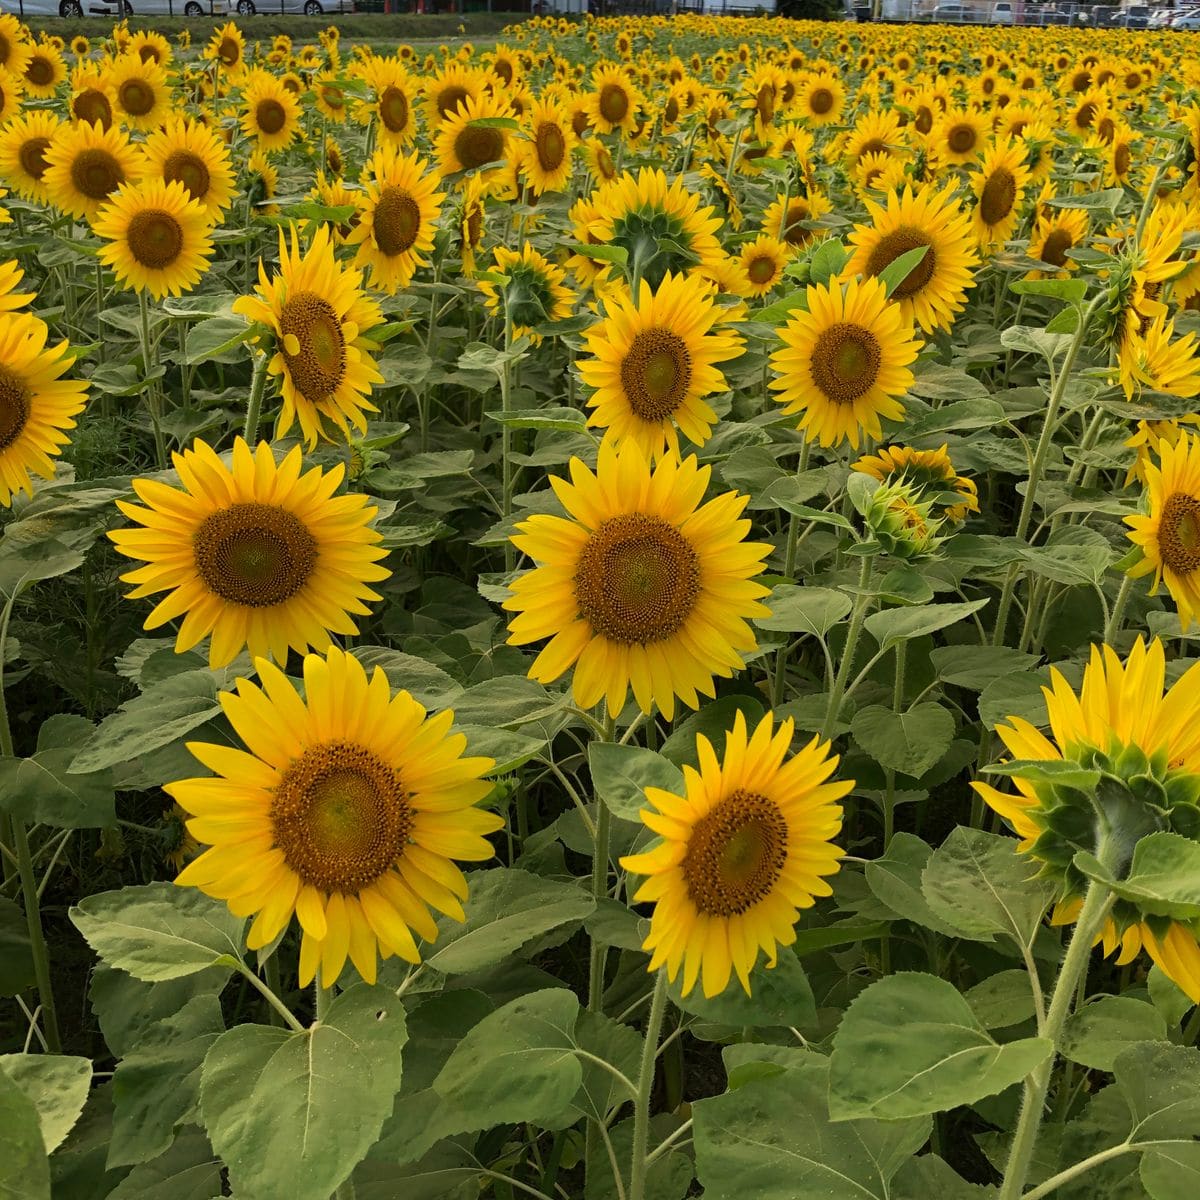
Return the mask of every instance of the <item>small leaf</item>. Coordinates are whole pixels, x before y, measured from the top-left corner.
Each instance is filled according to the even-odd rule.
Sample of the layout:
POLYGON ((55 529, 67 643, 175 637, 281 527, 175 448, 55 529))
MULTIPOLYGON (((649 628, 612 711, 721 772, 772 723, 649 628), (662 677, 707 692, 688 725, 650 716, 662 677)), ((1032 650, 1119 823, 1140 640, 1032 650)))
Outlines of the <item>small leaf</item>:
POLYGON ((37 752, 29 758, 0 759, 0 807, 28 823, 40 823, 59 828, 100 828, 116 825, 115 798, 111 771, 104 769, 87 774, 67 773, 80 748, 95 732, 92 723, 82 716, 60 714, 46 720, 39 731, 37 752))
POLYGON ((1014 969, 999 972, 978 983, 965 993, 965 998, 979 1021, 987 1029, 1006 1028, 1023 1022, 1034 1017, 1036 1010, 1030 977, 1025 970, 1014 969))
POLYGON ((1200 917, 1200 844, 1172 832, 1163 831, 1148 834, 1137 841, 1128 873, 1115 887, 1117 894, 1137 905, 1140 910, 1148 914, 1190 921, 1200 917))
POLYGON ((898 713, 882 706, 872 706, 859 710, 853 718, 851 729, 854 739, 867 753, 884 767, 915 778, 920 777, 941 759, 954 739, 955 725, 953 715, 939 704, 927 702, 916 705, 898 713))
POLYGON ((1165 1041, 1167 1037, 1166 1022, 1153 1006, 1143 1001, 1124 996, 1099 996, 1072 1014, 1065 1025, 1059 1047, 1061 1053, 1070 1060, 1096 1070, 1111 1071, 1117 1057, 1133 1043, 1151 1041, 1165 1041))
POLYGON ((924 259, 927 253, 931 253, 931 247, 927 245, 920 245, 893 259, 877 276, 884 285, 889 298, 897 287, 906 281, 924 259))
POLYGON ((588 760, 596 795, 614 815, 625 820, 639 821, 639 811, 649 805, 644 793, 647 786, 679 794, 684 792, 683 776, 678 766, 656 753, 639 747, 592 741, 588 748, 588 760))
POLYGON ((987 599, 969 602, 938 604, 888 609, 872 614, 865 619, 865 627, 882 649, 887 649, 901 641, 917 638, 957 624, 986 605, 987 599))
POLYGON ((843 592, 833 589, 785 584, 775 588, 766 603, 771 612, 771 616, 758 618, 754 621, 760 628, 788 632, 801 632, 823 638, 830 629, 850 613, 854 602, 843 592))

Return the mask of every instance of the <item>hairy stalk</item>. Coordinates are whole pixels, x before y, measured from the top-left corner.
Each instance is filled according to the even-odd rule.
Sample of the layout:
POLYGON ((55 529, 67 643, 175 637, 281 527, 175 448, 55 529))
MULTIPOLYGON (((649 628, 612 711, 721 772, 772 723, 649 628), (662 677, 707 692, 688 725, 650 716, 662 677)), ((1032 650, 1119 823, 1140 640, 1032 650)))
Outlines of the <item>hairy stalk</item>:
POLYGON ((267 354, 259 353, 255 359, 243 433, 243 437, 252 451, 257 440, 262 403, 267 373, 267 354))
POLYGON ((658 1047, 666 1005, 666 971, 658 969, 645 1035, 634 1115, 630 1179, 628 1200, 644 1200, 648 1157, 648 1139, 651 1095, 658 1047))
POLYGON ((162 411, 162 396, 158 381, 150 379, 153 355, 149 326, 149 304, 146 292, 142 290, 138 291, 139 314, 139 330, 144 370, 146 379, 146 393, 149 406, 155 444, 157 466, 160 471, 166 469, 166 458, 165 441, 161 425, 162 411))
POLYGON ((832 735, 846 691, 857 645, 870 599, 865 593, 871 577, 873 563, 869 556, 863 556, 858 584, 859 592, 856 597, 841 661, 834 682, 820 736, 823 741, 828 741, 832 735))

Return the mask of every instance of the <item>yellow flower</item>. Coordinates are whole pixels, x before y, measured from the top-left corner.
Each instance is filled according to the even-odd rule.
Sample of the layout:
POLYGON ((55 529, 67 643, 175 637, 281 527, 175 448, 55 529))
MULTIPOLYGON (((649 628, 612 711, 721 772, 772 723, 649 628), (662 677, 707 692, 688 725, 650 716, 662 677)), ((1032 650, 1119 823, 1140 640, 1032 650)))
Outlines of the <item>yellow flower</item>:
POLYGON ((60 126, 45 154, 47 165, 43 179, 50 199, 59 209, 76 217, 93 219, 122 185, 139 181, 145 171, 145 158, 141 148, 133 145, 127 135, 115 126, 105 131, 98 125, 81 124, 60 126))
POLYGON ((973 215, 973 224, 977 241, 981 247, 991 247, 1005 242, 1011 237, 1019 216, 1024 191, 1030 179, 1022 145, 1011 140, 995 140, 984 151, 979 171, 974 176, 972 186, 977 202, 973 215))
MULTIPOLYGON (((514 119, 507 104, 488 95, 464 100, 453 113, 444 118, 437 134, 436 142, 439 170, 443 177, 463 171, 473 171, 486 165, 502 163, 507 159, 510 133, 506 127, 483 122, 514 119)), ((487 171, 484 176, 493 177, 496 171, 487 171)))
POLYGON ((54 96, 58 86, 66 77, 66 66, 59 51, 45 41, 30 47, 25 61, 23 78, 26 96, 42 99, 48 99, 54 96))
POLYGON ((1128 332, 1121 342, 1118 358, 1118 375, 1126 394, 1130 399, 1143 388, 1187 398, 1200 394, 1200 356, 1197 352, 1197 336, 1192 333, 1174 337, 1174 322, 1166 320, 1163 313, 1147 321, 1140 332, 1128 332))
POLYGON ((45 109, 32 109, 0 128, 0 177, 25 199, 45 203, 50 202, 50 192, 45 180, 49 165, 48 152, 62 124, 58 117, 45 109))
POLYGON ((229 74, 237 74, 244 67, 245 43, 244 35, 234 22, 227 22, 225 25, 215 30, 204 52, 204 57, 217 63, 222 71, 229 74))
POLYGON ((522 171, 536 195, 563 190, 571 180, 571 155, 577 140, 565 111, 556 103, 540 100, 533 106, 526 123, 526 139, 520 145, 519 158, 522 171))
POLYGON ((164 126, 149 135, 143 144, 148 176, 161 178, 165 183, 179 182, 192 198, 202 206, 209 224, 217 224, 233 198, 234 179, 228 150, 222 141, 208 126, 184 116, 174 116, 164 126))
POLYGON ((1028 256, 1055 268, 1051 271, 1036 270, 1029 272, 1029 278, 1061 278, 1065 273, 1078 269, 1078 264, 1067 256, 1067 251, 1083 244, 1087 237, 1089 225, 1088 213, 1084 209, 1047 208, 1048 215, 1039 218, 1029 241, 1028 256))
POLYGON ((742 247, 739 262, 743 283, 743 294, 761 297, 772 291, 781 280, 791 255, 789 247, 777 238, 764 233, 742 247))
POLYGON ((254 71, 243 91, 243 108, 240 120, 241 129, 246 136, 255 140, 262 151, 269 153, 286 148, 292 141, 299 129, 300 119, 300 107, 296 98, 275 76, 263 71, 254 71))
POLYGON ((500 246, 495 249, 495 270, 508 278, 508 283, 502 284, 481 278, 478 285, 485 298, 485 306, 490 313, 507 317, 512 323, 513 337, 531 334, 535 342, 541 339, 534 331, 535 326, 563 319, 569 316, 575 299, 575 293, 564 285, 565 273, 526 242, 519 252, 500 246))
POLYGON ((107 71, 105 82, 114 115, 126 128, 142 131, 149 131, 159 128, 172 111, 173 97, 164 68, 153 61, 143 61, 136 53, 128 53, 120 56, 107 71))
POLYGON ((936 450, 925 450, 907 446, 894 446, 883 448, 875 454, 862 457, 852 465, 852 470, 869 475, 883 483, 902 480, 927 493, 943 493, 941 504, 948 520, 962 522, 970 512, 979 512, 976 484, 968 478, 958 475, 944 445, 936 450), (947 504, 945 495, 952 492, 957 501, 947 504))
POLYGON ((593 92, 590 99, 590 111, 592 127, 599 133, 607 134, 619 129, 632 132, 637 122, 637 111, 642 98, 627 76, 617 67, 609 64, 597 67, 592 76, 593 92))

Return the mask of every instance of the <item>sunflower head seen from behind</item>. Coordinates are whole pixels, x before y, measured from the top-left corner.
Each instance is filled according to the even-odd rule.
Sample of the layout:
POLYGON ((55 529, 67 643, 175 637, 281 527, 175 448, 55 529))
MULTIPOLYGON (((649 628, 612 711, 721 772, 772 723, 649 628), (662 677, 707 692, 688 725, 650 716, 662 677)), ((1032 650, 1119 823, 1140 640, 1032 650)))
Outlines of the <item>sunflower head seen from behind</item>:
POLYGON ((834 843, 843 823, 841 801, 854 787, 853 781, 831 780, 839 761, 817 737, 789 757, 795 727, 789 718, 776 727, 769 712, 751 734, 740 710, 720 756, 704 734, 696 737, 698 769, 684 765, 685 795, 647 787, 641 821, 663 839, 647 852, 621 858, 628 871, 647 877, 633 895, 634 901, 655 903, 644 948, 651 953, 650 972, 664 967, 673 982, 683 970, 682 991, 686 997, 699 979, 706 998, 724 991, 733 973, 748 994, 751 990, 751 973, 763 952, 768 969, 776 964, 778 948, 792 945, 799 912, 833 891, 824 878, 837 872, 844 851, 834 843))
POLYGON ((519 252, 503 246, 496 247, 494 258, 494 270, 503 275, 507 282, 480 279, 479 284, 488 311, 511 323, 512 337, 530 335, 536 344, 541 336, 534 332, 537 326, 569 317, 576 295, 565 283, 565 272, 526 242, 519 252))
POLYGON ((173 458, 183 488, 138 478, 132 485, 141 503, 118 502, 123 513, 138 526, 109 533, 119 552, 145 564, 121 577, 134 586, 130 599, 168 592, 145 621, 148 630, 182 617, 175 648, 182 654, 210 635, 209 662, 215 669, 226 665, 242 650, 284 663, 290 650, 327 649, 332 636, 357 633, 353 616, 369 614, 365 601, 380 599, 368 585, 391 574, 380 562, 386 555, 370 522, 376 512, 362 495, 336 495, 345 468, 302 470, 301 450, 296 446, 278 462, 268 442, 252 450, 238 438, 229 467, 203 440, 173 458))
POLYGON ((730 491, 704 502, 712 468, 699 466, 695 458, 664 457, 652 470, 638 445, 615 446, 602 442, 595 474, 577 458, 570 463, 570 480, 550 480, 567 516, 535 515, 520 523, 512 543, 538 565, 515 580, 504 608, 516 614, 510 621, 510 643, 522 645, 550 638, 531 666, 530 677, 548 684, 572 668, 575 702, 588 708, 606 698, 608 711, 614 718, 624 707, 629 688, 643 713, 655 706, 670 720, 677 698, 692 708, 715 694, 714 677, 730 677, 757 644, 748 620, 769 613, 761 602, 768 590, 755 581, 772 547, 747 541, 751 522, 740 517, 749 498, 730 491))
POLYGON ((246 938, 250 949, 262 949, 281 933, 295 914, 301 930, 300 983, 305 986, 319 973, 322 987, 333 987, 349 959, 363 979, 374 984, 379 957, 420 962, 417 938, 432 943, 438 935, 433 910, 461 922, 469 885, 454 861, 485 861, 494 855, 486 836, 503 826, 501 818, 476 806, 492 789, 482 777, 495 765, 490 758, 464 757, 466 736, 451 732, 452 711, 432 716, 404 690, 393 696, 381 667, 369 677, 357 659, 332 647, 326 656, 311 654, 304 659, 304 697, 281 671, 263 658, 256 661, 259 684, 241 678, 234 693, 222 693, 222 708, 245 749, 191 742, 189 750, 214 775, 171 783, 165 789, 191 817, 187 830, 207 847, 174 881, 227 902, 234 914, 254 918, 246 938))

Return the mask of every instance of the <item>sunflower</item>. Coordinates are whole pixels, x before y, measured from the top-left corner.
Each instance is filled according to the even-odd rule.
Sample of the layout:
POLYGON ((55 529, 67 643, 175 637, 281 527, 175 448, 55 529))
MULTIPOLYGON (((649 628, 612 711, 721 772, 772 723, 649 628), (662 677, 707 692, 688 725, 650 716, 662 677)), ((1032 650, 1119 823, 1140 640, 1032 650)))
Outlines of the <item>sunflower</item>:
POLYGON ((133 32, 125 52, 136 55, 144 62, 152 62, 164 67, 170 64, 173 56, 172 48, 167 38, 157 31, 140 29, 133 32))
POLYGON ((807 195, 778 196, 764 212, 762 222, 762 233, 785 243, 792 254, 797 253, 809 244, 818 234, 805 223, 817 221, 832 211, 832 204, 823 194, 810 190, 807 195))
POLYGON ((784 241, 763 232, 752 242, 747 243, 742 247, 738 261, 741 280, 740 294, 761 297, 770 292, 781 280, 792 254, 791 248, 784 241))
POLYGON ((374 93, 374 102, 367 107, 368 116, 373 118, 379 144, 408 145, 416 137, 415 83, 398 59, 391 58, 378 58, 371 61, 366 70, 366 78, 374 93))
POLYGON ((1022 145, 1010 139, 997 139, 989 144, 983 154, 978 172, 973 173, 972 189, 977 199, 972 222, 978 244, 984 249, 1002 244, 1011 237, 1019 216, 1024 192, 1030 180, 1022 145))
POLYGON ((952 180, 939 191, 933 183, 890 193, 884 206, 868 198, 864 203, 872 224, 856 226, 848 239, 856 250, 844 270, 875 277, 902 255, 921 246, 929 247, 925 255, 892 292, 905 314, 927 333, 952 327, 955 315, 965 306, 966 290, 974 285, 972 271, 979 263, 968 219, 955 198, 957 184, 952 180))
POLYGON ((1147 479, 1147 467, 1153 463, 1153 453, 1160 449, 1160 443, 1165 440, 1172 447, 1189 428, 1200 425, 1200 414, 1192 413, 1176 418, 1138 421, 1133 432, 1124 442, 1125 447, 1137 450, 1137 457, 1127 471, 1124 485, 1128 487, 1135 481, 1144 486, 1147 479))
POLYGON ((150 179, 118 189, 93 220, 93 231, 108 243, 100 248, 99 261, 113 269, 118 283, 139 292, 147 291, 157 300, 191 290, 207 271, 213 250, 209 219, 203 207, 191 198, 183 183, 150 179))
POLYGON ((234 177, 228 149, 214 131, 207 126, 185 116, 173 116, 162 128, 149 135, 143 144, 148 176, 160 178, 166 183, 178 182, 183 185, 190 197, 202 206, 211 225, 219 223, 234 194, 234 177))
POLYGON ((807 124, 814 127, 838 123, 841 119, 846 93, 845 84, 833 73, 822 72, 806 74, 797 88, 794 104, 796 112, 804 119, 807 124))
POLYGON ((530 186, 536 195, 563 190, 570 181, 572 169, 571 155, 577 141, 564 109, 553 101, 539 100, 532 109, 525 126, 526 138, 521 144, 519 155, 521 168, 530 186))
POLYGON ((541 339, 533 330, 537 326, 569 317, 576 295, 565 283, 565 271, 552 263, 526 242, 519 253, 502 246, 496 248, 494 257, 495 271, 507 277, 508 282, 504 284, 481 278, 478 285, 485 298, 486 309, 492 314, 505 316, 512 326, 512 337, 531 334, 535 343, 541 339))
POLYGON ((53 459, 69 441, 64 431, 75 427, 74 418, 85 405, 87 383, 60 378, 75 362, 65 341, 52 348, 47 348, 48 326, 28 313, 0 312, 0 504, 10 508, 15 492, 32 495, 31 473, 47 479, 54 477, 53 459))
POLYGON ((643 949, 652 952, 649 971, 665 968, 672 983, 683 969, 682 992, 686 997, 700 977, 705 997, 719 995, 734 972, 748 995, 751 990, 750 975, 763 951, 768 969, 776 964, 777 947, 793 944, 799 912, 833 891, 824 878, 837 872, 844 851, 832 842, 843 826, 840 800, 854 788, 854 781, 829 781, 839 761, 817 737, 789 758, 794 726, 790 717, 775 728, 773 714, 767 713, 751 735, 740 710, 726 739, 721 761, 708 737, 696 735, 699 770, 684 766, 685 796, 650 787, 644 793, 651 807, 640 810, 641 821, 663 839, 648 852, 623 857, 620 864, 632 873, 649 877, 632 896, 635 902, 655 902, 643 949))
POLYGON ((325 218, 329 224, 331 239, 335 245, 344 244, 352 232, 358 220, 359 202, 362 194, 360 189, 348 187, 341 177, 328 178, 323 171, 318 170, 313 187, 309 190, 309 196, 325 208, 349 208, 353 210, 351 214, 345 221, 334 223, 332 217, 325 218))
POLYGON ((70 46, 70 50, 75 57, 80 59, 88 57, 91 52, 91 45, 89 40, 86 36, 80 35, 76 35, 71 39, 70 46))
POLYGON ((16 117, 20 113, 24 88, 20 79, 0 68, 0 126, 16 117))
POLYGON ((37 296, 35 292, 23 293, 16 291, 25 274, 16 259, 0 261, 0 313, 11 312, 29 305, 37 296))
POLYGON ((930 144, 940 161, 956 164, 967 164, 979 158, 991 131, 990 121, 984 114, 962 109, 947 111, 934 125, 929 135, 930 144))
POLYGON ((891 154, 904 140, 901 130, 900 116, 890 109, 879 111, 871 111, 860 116, 846 140, 845 149, 848 158, 852 164, 868 154, 881 152, 891 154))
MULTIPOLYGON (((1195 804, 1176 797, 1195 797, 1200 773, 1195 714, 1200 668, 1194 666, 1165 691, 1165 654, 1158 638, 1148 645, 1139 637, 1124 664, 1110 647, 1093 647, 1078 696, 1058 671, 1051 669, 1051 687, 1045 689, 1051 738, 1020 717, 1010 716, 995 728, 1015 760, 1049 762, 1085 758, 1105 772, 1114 804, 1124 805, 1130 822, 1142 820, 1162 830, 1182 818, 1180 834, 1195 836, 1195 804), (1152 792, 1164 802, 1142 818, 1134 812, 1141 793, 1152 792), (1128 786, 1124 778, 1125 770, 1141 772, 1128 786)), ((1033 781, 1015 773, 1016 795, 975 781, 972 786, 1019 836, 1018 851, 1042 863, 1042 872, 1060 878, 1064 889, 1052 915, 1052 924, 1066 924, 1078 918, 1085 881, 1072 864, 1077 850, 1094 853, 1095 812, 1090 797, 1083 797, 1079 815, 1063 810, 1072 805, 1071 789, 1033 781)), ((1119 953, 1118 963, 1130 962, 1141 950, 1196 1003, 1200 1003, 1200 948, 1193 925, 1140 911, 1133 903, 1119 899, 1098 935, 1106 954, 1119 953)), ((1200 471, 1200 458, 1192 470, 1200 471)))
POLYGON ((311 84, 317 110, 325 120, 337 124, 345 123, 347 116, 348 98, 343 81, 337 72, 328 70, 318 74, 311 84))
POLYGON ((495 853, 485 837, 503 826, 501 817, 475 807, 493 788, 481 778, 495 766, 491 758, 465 757, 466 736, 449 731, 455 716, 449 709, 433 717, 404 690, 393 696, 383 669, 377 666, 369 679, 358 659, 332 647, 326 656, 311 654, 304 659, 304 698, 281 671, 262 658, 255 665, 261 685, 239 679, 236 693, 223 693, 220 700, 233 729, 249 752, 223 745, 189 743, 192 754, 216 775, 170 783, 164 789, 192 815, 187 829, 208 848, 174 880, 227 902, 235 914, 254 917, 246 938, 248 947, 259 950, 277 938, 295 914, 302 932, 298 982, 332 987, 349 959, 364 980, 375 983, 378 956, 421 961, 414 935, 432 943, 438 934, 431 909, 461 921, 469 887, 453 860, 486 861, 495 853))
POLYGON ((268 154, 286 148, 292 141, 299 129, 301 109, 296 97, 274 76, 265 71, 254 70, 243 90, 243 108, 239 124, 244 135, 255 140, 260 150, 268 154))
POLYGON ((73 121, 98 124, 105 130, 112 126, 114 118, 113 104, 108 92, 108 78, 105 72, 90 63, 76 67, 72 73, 71 84, 70 114, 73 121))
POLYGON ((592 128, 598 133, 607 134, 619 129, 632 132, 637 123, 637 111, 642 101, 641 95, 621 69, 611 64, 596 67, 592 76, 592 90, 589 109, 592 128))
POLYGON ((469 179, 461 192, 456 223, 460 234, 460 253, 463 275, 469 279, 475 275, 476 254, 481 250, 485 230, 486 196, 480 179, 476 176, 469 179))
MULTIPOLYGON (((436 136, 436 149, 439 173, 444 177, 463 171, 473 171, 490 164, 502 163, 507 159, 510 129, 495 123, 498 119, 512 121, 512 115, 505 102, 486 94, 477 99, 471 97, 458 106, 455 112, 444 119, 436 136)), ((485 172, 485 180, 494 180, 495 171, 485 172)))
POLYGON ((745 541, 751 523, 739 519, 748 498, 729 491, 701 505, 712 471, 689 458, 663 457, 652 471, 640 447, 603 442, 595 475, 577 458, 570 462, 571 481, 552 479, 555 492, 569 516, 535 515, 518 525, 512 544, 541 565, 514 580, 504 608, 518 614, 510 621, 510 643, 519 645, 550 638, 530 668, 530 677, 548 684, 574 666, 573 692, 576 703, 589 708, 606 697, 610 716, 621 712, 630 686, 643 713, 655 704, 667 719, 673 718, 676 696, 694 710, 701 695, 714 696, 714 676, 730 677, 757 644, 747 620, 768 613, 760 601, 768 590, 753 581, 773 547, 745 541))
POLYGON ((51 112, 45 109, 32 109, 0 128, 0 177, 25 199, 42 203, 50 203, 50 194, 45 179, 49 165, 48 152, 63 123, 51 112))
POLYGON ((245 39, 239 27, 234 22, 228 22, 223 26, 216 29, 204 51, 205 58, 218 64, 220 69, 229 74, 237 74, 244 67, 245 51, 245 39))
POLYGON ((431 249, 444 194, 436 192, 437 178, 427 170, 428 163, 415 153, 405 156, 393 147, 380 146, 364 170, 365 191, 360 219, 347 244, 357 246, 355 266, 371 268, 371 286, 394 295, 398 288, 407 287, 417 268, 428 264, 422 253, 431 249))
POLYGON ((15 16, 8 13, 0 12, 0 69, 6 70, 15 77, 22 78, 24 74, 25 63, 33 48, 28 41, 25 28, 15 16))
POLYGON ((907 446, 885 447, 875 454, 864 456, 852 465, 853 470, 870 476, 884 483, 902 481, 915 487, 924 493, 938 493, 946 518, 957 523, 965 520, 970 512, 979 512, 976 484, 971 479, 958 475, 944 444, 936 450, 925 450, 907 446))
POLYGON ((863 279, 835 280, 807 288, 807 311, 797 313, 778 334, 784 345, 770 357, 775 376, 770 385, 776 391, 785 415, 803 414, 798 426, 808 440, 829 447, 846 440, 857 450, 862 435, 882 439, 881 419, 902 420, 905 410, 899 398, 906 394, 914 379, 910 367, 921 347, 913 337, 911 320, 899 305, 889 299, 882 281, 870 277, 863 279))
POLYGON ((434 130, 443 121, 456 113, 460 106, 470 100, 478 100, 485 92, 485 81, 480 71, 466 68, 457 63, 449 63, 432 78, 424 82, 424 99, 428 129, 434 130))
POLYGON ((358 632, 352 616, 370 613, 364 601, 381 599, 367 584, 388 578, 380 536, 369 524, 377 512, 363 495, 334 495, 345 474, 340 464, 327 473, 315 466, 301 476, 302 456, 296 446, 278 463, 270 444, 262 441, 253 452, 239 437, 229 468, 202 439, 173 459, 183 490, 153 480, 137 479, 132 486, 143 505, 119 501, 120 510, 140 527, 109 532, 120 554, 146 563, 121 577, 134 586, 130 599, 168 592, 146 619, 145 629, 155 629, 183 615, 176 642, 176 652, 185 653, 211 634, 209 661, 214 669, 228 665, 244 647, 254 656, 270 655, 283 664, 290 648, 303 653, 309 646, 322 651, 331 645, 331 634, 350 635, 358 632))
POLYGON ((606 440, 635 442, 645 454, 660 458, 666 449, 679 454, 678 429, 698 447, 708 441, 717 418, 703 397, 728 389, 728 382, 715 364, 738 357, 745 349, 739 336, 713 329, 722 319, 722 311, 713 301, 710 287, 697 277, 667 276, 655 292, 643 280, 637 304, 624 288, 611 293, 603 300, 605 318, 586 333, 587 348, 592 357, 578 362, 583 382, 595 389, 587 404, 593 411, 587 424, 606 430, 606 440))
POLYGON ((279 207, 271 202, 277 194, 278 182, 278 171, 265 152, 260 149, 250 154, 246 160, 246 171, 245 190, 249 204, 260 214, 275 214, 279 207))
POLYGON ((1032 258, 1047 264, 1052 270, 1038 269, 1030 272, 1029 278, 1062 278, 1064 272, 1078 270, 1078 264, 1067 256, 1067 251, 1083 244, 1087 238, 1089 225, 1088 213, 1084 210, 1060 208, 1047 208, 1048 215, 1038 219, 1029 241, 1027 253, 1032 258))
POLYGON ((1136 148, 1138 141, 1137 135, 1127 126, 1121 123, 1104 149, 1104 183, 1108 186, 1121 187, 1131 182, 1135 165, 1138 160, 1136 148))
POLYGON ((33 98, 46 99, 54 97, 58 87, 66 77, 67 69, 60 52, 53 46, 44 41, 31 48, 25 62, 22 78, 26 95, 33 98))
POLYGON ((1161 313, 1145 323, 1141 330, 1128 333, 1122 340, 1118 356, 1118 376, 1129 400, 1143 388, 1186 398, 1200 394, 1200 356, 1197 352, 1198 336, 1193 333, 1174 338, 1174 324, 1161 313))
POLYGON ((121 185, 137 182, 145 172, 145 159, 141 148, 133 145, 127 135, 116 126, 104 131, 100 125, 79 124, 60 126, 45 154, 47 165, 43 178, 50 200, 61 210, 73 216, 92 220, 121 185))
POLYGON ((114 115, 126 128, 143 131, 154 130, 161 126, 173 110, 173 97, 164 68, 153 61, 145 62, 136 54, 128 53, 120 56, 107 71, 106 85, 114 115))
POLYGON ((361 273, 336 261, 328 225, 319 226, 308 249, 302 247, 293 224, 290 249, 282 229, 279 236, 279 273, 269 280, 260 259, 257 295, 240 297, 233 305, 234 311, 273 330, 277 349, 267 369, 280 378, 283 404, 276 436, 284 436, 296 419, 310 450, 326 432, 327 420, 348 438, 350 425, 365 433, 364 411, 377 411, 369 399, 371 387, 384 381, 370 353, 378 347, 365 335, 384 321, 378 304, 361 291, 361 273))

